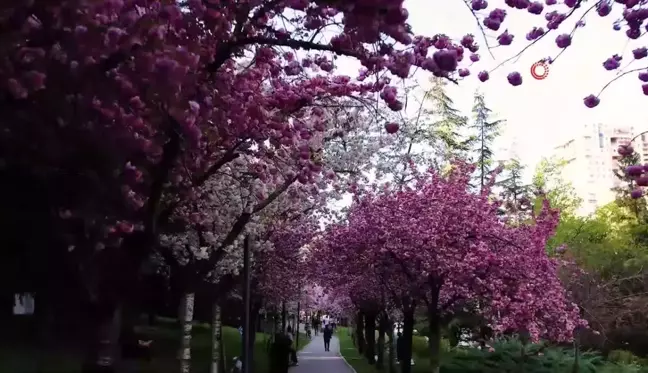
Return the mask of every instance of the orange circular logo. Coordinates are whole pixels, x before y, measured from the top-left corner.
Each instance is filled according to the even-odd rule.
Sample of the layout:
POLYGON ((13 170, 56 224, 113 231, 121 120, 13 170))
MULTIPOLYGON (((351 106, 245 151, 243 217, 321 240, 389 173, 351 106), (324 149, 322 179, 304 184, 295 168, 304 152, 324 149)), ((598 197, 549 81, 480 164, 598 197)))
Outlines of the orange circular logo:
POLYGON ((538 61, 532 65, 530 71, 533 78, 537 80, 542 80, 546 78, 548 76, 549 72, 549 66, 546 62, 542 61, 538 61))

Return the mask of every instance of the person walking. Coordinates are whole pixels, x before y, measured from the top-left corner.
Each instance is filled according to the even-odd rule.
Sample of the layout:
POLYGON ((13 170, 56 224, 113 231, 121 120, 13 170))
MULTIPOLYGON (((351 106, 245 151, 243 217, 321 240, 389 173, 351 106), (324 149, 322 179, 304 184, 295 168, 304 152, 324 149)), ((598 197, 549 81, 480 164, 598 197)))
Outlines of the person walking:
POLYGON ((325 351, 330 351, 330 342, 332 337, 333 331, 331 327, 331 325, 327 325, 324 329, 323 334, 325 351))

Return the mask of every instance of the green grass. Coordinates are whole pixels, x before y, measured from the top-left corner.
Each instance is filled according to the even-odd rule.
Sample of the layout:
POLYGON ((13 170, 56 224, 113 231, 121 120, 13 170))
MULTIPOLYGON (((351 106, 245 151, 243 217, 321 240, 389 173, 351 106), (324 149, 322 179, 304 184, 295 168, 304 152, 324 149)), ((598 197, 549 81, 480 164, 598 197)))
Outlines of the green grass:
MULTIPOLYGON (((351 336, 349 335, 350 329, 346 328, 340 327, 336 334, 340 342, 340 352, 344 359, 355 369, 357 373, 374 373, 378 372, 375 366, 368 363, 366 358, 359 354, 353 343, 351 336)), ((427 372, 428 363, 426 359, 428 351, 426 347, 427 343, 423 337, 415 336, 413 339, 413 355, 415 364, 412 368, 412 373, 420 373, 427 372), (421 356, 420 354, 426 354, 421 356)), ((388 354, 385 350, 385 361, 387 364, 388 358, 388 354)), ((387 365, 383 371, 388 371, 387 365)), ((387 339, 387 344, 389 339, 387 339)))
MULTIPOLYGON (((13 347, 2 347, 0 351, 0 373, 74 373, 80 371, 81 357, 78 353, 67 351, 50 351, 43 353, 32 349, 13 347)), ((174 373, 179 370, 177 354, 181 331, 177 324, 168 322, 161 322, 158 326, 140 328, 153 337, 152 353, 153 357, 151 364, 142 363, 142 373, 174 373)), ((195 324, 192 333, 192 373, 208 373, 211 362, 211 334, 209 324, 195 324)), ((231 365, 233 358, 240 355, 242 346, 241 335, 236 328, 224 327, 222 338, 225 355, 225 362, 228 369, 231 365)), ((255 373, 267 373, 269 365, 267 351, 270 335, 263 333, 257 333, 255 342, 254 359, 255 373)), ((304 348, 308 341, 306 335, 300 333, 298 349, 304 348)))
MULTIPOLYGON (((550 348, 545 349, 543 354, 538 354, 538 347, 528 347, 527 356, 523 363, 517 360, 520 356, 521 346, 516 345, 516 341, 501 340, 494 342, 494 352, 481 351, 477 349, 451 349, 445 343, 442 347, 441 364, 441 373, 517 373, 523 371, 530 373, 571 373, 573 368, 573 353, 572 349, 550 348)), ((642 366, 643 362, 625 352, 616 352, 616 363, 604 361, 602 357, 596 354, 581 352, 581 361, 579 373, 648 373, 648 366, 642 366)), ((340 341, 341 354, 358 373, 378 373, 375 367, 368 364, 365 358, 359 354, 353 344, 348 328, 339 328, 337 335, 340 341)), ((413 342, 413 357, 415 364, 412 368, 412 373, 429 373, 429 355, 424 338, 415 336, 413 342)), ((387 366, 381 373, 388 372, 387 366)))
POLYGON ((349 336, 350 329, 341 327, 337 328, 336 336, 338 337, 340 345, 340 352, 342 356, 354 369, 358 373, 372 373, 376 372, 375 367, 369 364, 364 356, 360 355, 354 345, 350 335, 349 336))

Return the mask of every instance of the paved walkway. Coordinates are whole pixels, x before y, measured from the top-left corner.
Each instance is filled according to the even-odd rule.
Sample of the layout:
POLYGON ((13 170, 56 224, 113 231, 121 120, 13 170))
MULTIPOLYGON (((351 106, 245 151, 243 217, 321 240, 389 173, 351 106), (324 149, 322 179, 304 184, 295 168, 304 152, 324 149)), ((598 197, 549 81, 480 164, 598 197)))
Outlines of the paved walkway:
POLYGON ((330 345, 330 351, 326 352, 324 349, 324 343, 322 335, 320 334, 317 336, 313 336, 311 342, 302 349, 298 354, 299 366, 289 368, 289 373, 354 373, 353 369, 349 367, 340 354, 339 341, 337 337, 333 336, 330 345))

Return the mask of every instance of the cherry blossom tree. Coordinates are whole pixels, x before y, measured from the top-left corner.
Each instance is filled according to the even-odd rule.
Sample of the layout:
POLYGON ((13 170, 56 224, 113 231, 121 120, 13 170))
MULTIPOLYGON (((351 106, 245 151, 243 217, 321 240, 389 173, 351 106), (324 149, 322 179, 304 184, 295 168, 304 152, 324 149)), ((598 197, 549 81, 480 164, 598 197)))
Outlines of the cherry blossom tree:
MULTIPOLYGON (((87 285, 96 304, 96 326, 113 320, 127 297, 137 297, 131 290, 142 265, 158 247, 158 237, 178 220, 191 226, 188 240, 197 241, 191 255, 204 251, 201 239, 212 239, 203 230, 207 221, 195 196, 237 159, 236 169, 246 167, 262 181, 254 184, 248 204, 236 214, 223 214, 225 224, 212 232, 215 246, 232 252, 255 215, 295 184, 315 184, 331 170, 310 160, 321 149, 312 147, 314 141, 324 141, 334 124, 322 107, 341 100, 370 101, 378 96, 393 112, 401 109, 405 103, 392 79, 408 77, 415 67, 452 81, 469 77, 468 64, 478 60, 476 37, 467 34, 456 41, 445 35, 413 36, 402 0, 385 1, 369 4, 345 1, 257 1, 249 2, 138 0, 21 2, 14 0, 0 4, 0 51, 5 58, 0 64, 0 112, 3 119, 0 135, 3 167, 22 169, 51 191, 52 220, 70 239, 70 248, 82 253, 87 285), (335 56, 347 56, 360 62, 364 68, 357 78, 335 74, 335 56)), ((614 8, 625 7, 619 28, 625 27, 629 39, 639 39, 646 16, 645 4, 637 0, 599 1, 590 8, 605 17, 614 8)), ((547 12, 540 2, 505 0, 507 7, 544 15, 552 32, 581 9, 582 1, 547 2, 547 12)), ((481 25, 495 31, 500 29, 508 13, 502 8, 489 9, 485 0, 474 0, 469 4, 481 25)), ((97 363, 112 369, 111 344, 96 343, 97 363)), ((201 272, 212 271, 224 253, 200 260, 201 272)), ((533 43, 550 33, 535 27, 526 37, 533 43)), ((555 42, 562 50, 571 44, 571 34, 559 34, 555 42)), ((615 55, 603 65, 608 71, 620 68, 620 57, 615 55)), ((505 31, 498 39, 500 45, 510 45, 514 37, 505 31)), ((98 341, 110 341, 106 333, 111 328, 97 327, 98 341)), ((521 75, 513 71, 507 79, 514 85, 521 84, 521 75)), ((633 50, 635 60, 646 57, 646 48, 633 50)), ((584 103, 591 107, 598 105, 598 98, 590 95, 584 103)), ((332 137, 339 139, 355 129, 343 129, 332 137)), ((231 192, 228 181, 219 188, 226 196, 231 192)), ((356 141, 356 149, 365 148, 371 140, 356 141)), ((488 72, 477 73, 479 80, 487 80, 488 72)), ((385 132, 398 131, 392 125, 385 132)))
POLYGON ((401 296, 394 300, 403 308, 406 338, 411 333, 414 307, 422 305, 427 313, 431 331, 430 344, 433 368, 438 369, 440 333, 444 318, 465 307, 473 309, 489 320, 494 331, 501 333, 508 330, 526 331, 535 339, 542 337, 560 341, 570 340, 574 329, 581 324, 577 307, 568 301, 557 274, 558 264, 547 256, 545 249, 547 240, 552 236, 559 214, 547 206, 532 225, 509 226, 498 220, 498 204, 490 202, 488 190, 473 195, 469 190, 470 174, 474 168, 457 163, 448 176, 435 173, 420 176, 417 185, 410 188, 396 189, 385 188, 359 198, 349 217, 348 224, 329 236, 335 247, 351 247, 347 255, 357 255, 354 264, 365 263, 362 268, 378 268, 381 272, 378 278, 388 279, 392 288, 399 284, 410 296, 404 304, 401 296))
MULTIPOLYGON (((33 173, 62 191, 52 208, 76 225, 80 224, 93 236, 86 244, 90 256, 107 247, 116 260, 97 262, 130 263, 130 274, 101 280, 107 284, 122 283, 115 297, 104 299, 98 319, 109 320, 120 301, 118 294, 127 293, 141 262, 152 252, 161 227, 181 211, 194 192, 227 164, 243 155, 260 159, 280 153, 304 153, 304 142, 325 129, 327 122, 314 119, 323 112, 312 106, 317 100, 385 91, 384 98, 395 111, 402 105, 387 82, 360 82, 331 74, 334 67, 331 52, 359 59, 369 68, 365 76, 387 69, 406 71, 410 66, 395 65, 400 49, 389 45, 413 42, 404 23, 407 16, 400 3, 354 11, 343 3, 326 6, 308 2, 239 4, 233 7, 195 1, 179 4, 174 1, 131 1, 95 2, 55 1, 44 7, 39 3, 8 2, 1 7, 3 29, 7 30, 0 43, 5 59, 0 70, 4 125, 2 140, 7 165, 26 165, 33 173), (325 44, 311 41, 341 11, 345 11, 347 27, 325 44), (319 52, 298 59, 294 53, 278 51, 277 47, 298 48, 319 52), (297 11, 291 31, 280 28, 286 10, 297 11), (379 42, 382 34, 393 38, 376 53, 362 44, 379 42), (245 57, 253 62, 244 68, 236 60, 245 57), (364 23, 367 15, 379 23, 364 23)), ((308 183, 321 170, 295 162, 292 170, 280 169, 284 188, 294 180, 308 183)), ((420 38, 420 64, 424 61, 430 43, 420 38)), ((232 243, 239 235, 233 232, 225 237, 232 243)), ((101 359, 101 364, 111 366, 112 358, 101 359)), ((251 217, 247 211, 238 222, 251 217)), ((108 350, 109 346, 96 346, 100 350, 108 350)), ((118 273, 113 267, 105 273, 118 273)))

